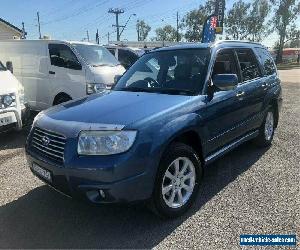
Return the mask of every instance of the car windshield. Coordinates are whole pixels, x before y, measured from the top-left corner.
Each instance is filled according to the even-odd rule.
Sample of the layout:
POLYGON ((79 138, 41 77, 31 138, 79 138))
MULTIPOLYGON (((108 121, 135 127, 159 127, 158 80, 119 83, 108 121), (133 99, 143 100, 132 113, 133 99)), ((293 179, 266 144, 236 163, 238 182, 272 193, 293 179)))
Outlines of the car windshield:
POLYGON ((1 61, 0 62, 0 71, 5 71, 6 69, 3 65, 1 61))
POLYGON ((105 48, 101 46, 95 45, 77 44, 73 44, 73 45, 77 51, 89 65, 96 67, 99 66, 115 66, 120 64, 114 56, 105 48))
POLYGON ((124 91, 147 92, 184 95, 194 95, 198 93, 202 90, 206 76, 210 53, 209 49, 179 49, 175 50, 168 50, 151 52, 143 56, 132 66, 129 69, 120 79, 114 89, 115 90, 124 91))

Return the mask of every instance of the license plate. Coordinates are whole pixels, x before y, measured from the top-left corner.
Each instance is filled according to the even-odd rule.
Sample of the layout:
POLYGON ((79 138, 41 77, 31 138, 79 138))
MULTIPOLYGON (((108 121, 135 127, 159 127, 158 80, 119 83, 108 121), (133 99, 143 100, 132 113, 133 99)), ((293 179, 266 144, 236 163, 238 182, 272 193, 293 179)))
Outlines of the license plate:
POLYGON ((52 179, 51 172, 45 169, 34 163, 33 163, 31 168, 33 172, 39 176, 40 177, 44 179, 49 182, 52 182, 52 179))
POLYGON ((0 118, 0 126, 3 126, 13 123, 13 120, 11 116, 6 116, 8 117, 4 117, 0 118))

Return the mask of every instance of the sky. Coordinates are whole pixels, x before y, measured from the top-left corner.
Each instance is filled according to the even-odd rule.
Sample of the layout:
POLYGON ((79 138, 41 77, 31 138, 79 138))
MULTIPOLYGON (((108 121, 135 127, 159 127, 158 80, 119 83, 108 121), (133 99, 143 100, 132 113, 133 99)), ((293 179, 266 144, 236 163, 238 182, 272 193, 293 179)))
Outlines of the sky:
MULTIPOLYGON (((37 11, 39 11, 40 17, 42 35, 49 35, 51 39, 68 40, 84 40, 87 36, 87 30, 91 40, 95 40, 95 34, 98 28, 100 37, 100 43, 104 44, 107 43, 107 33, 110 32, 110 41, 116 41, 116 34, 115 30, 112 26, 115 22, 115 15, 108 13, 109 8, 119 8, 124 9, 124 13, 120 15, 119 21, 120 25, 124 25, 132 13, 137 15, 131 17, 121 37, 121 40, 137 41, 136 22, 139 19, 143 19, 153 28, 149 34, 148 38, 154 37, 156 28, 169 24, 176 26, 176 13, 178 10, 181 19, 187 11, 197 8, 200 4, 205 2, 205 0, 110 0, 13 0, 0 0, 0 17, 16 26, 21 28, 21 23, 25 22, 25 29, 28 34, 26 39, 38 39, 39 34, 37 24, 37 11)), ((274 33, 262 42, 269 47, 273 45, 277 39, 277 35, 274 33)), ((226 9, 230 8, 235 0, 226 0, 226 9)))

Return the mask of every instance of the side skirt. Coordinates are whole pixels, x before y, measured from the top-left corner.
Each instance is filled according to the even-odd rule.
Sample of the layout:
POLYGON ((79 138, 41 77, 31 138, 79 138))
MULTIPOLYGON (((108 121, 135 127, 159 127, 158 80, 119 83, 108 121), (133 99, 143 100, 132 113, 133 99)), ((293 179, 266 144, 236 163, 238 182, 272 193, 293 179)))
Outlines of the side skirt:
POLYGON ((254 138, 258 136, 259 132, 259 130, 255 130, 255 131, 249 133, 244 136, 220 149, 214 153, 205 158, 205 165, 208 165, 214 161, 240 145, 245 142, 254 138))

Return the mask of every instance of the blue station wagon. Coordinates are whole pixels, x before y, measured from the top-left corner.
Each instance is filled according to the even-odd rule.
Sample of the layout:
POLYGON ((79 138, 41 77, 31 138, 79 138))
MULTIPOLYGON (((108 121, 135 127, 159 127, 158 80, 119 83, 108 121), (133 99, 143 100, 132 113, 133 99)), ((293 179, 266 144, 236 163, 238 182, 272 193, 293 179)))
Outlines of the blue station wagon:
POLYGON ((34 122, 26 144, 26 152, 30 168, 35 175, 57 190, 69 196, 84 199, 96 204, 147 201, 150 208, 160 216, 170 218, 182 215, 192 204, 196 197, 202 177, 203 168, 229 151, 246 141, 254 139, 259 146, 270 146, 277 126, 282 99, 280 82, 274 62, 266 48, 257 43, 230 41, 220 41, 212 44, 191 44, 158 49, 145 54, 124 73, 113 89, 59 105, 38 114, 34 122))

